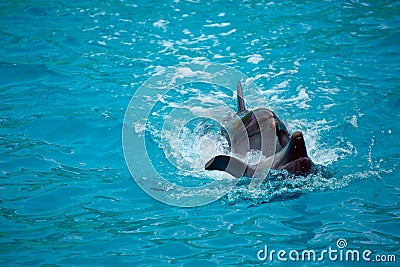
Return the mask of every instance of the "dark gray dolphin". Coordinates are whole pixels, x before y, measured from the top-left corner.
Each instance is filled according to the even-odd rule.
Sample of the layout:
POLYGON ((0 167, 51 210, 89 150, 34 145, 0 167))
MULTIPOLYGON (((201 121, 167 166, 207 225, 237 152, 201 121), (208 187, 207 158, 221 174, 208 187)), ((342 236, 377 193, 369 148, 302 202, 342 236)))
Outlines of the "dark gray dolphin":
POLYGON ((301 132, 297 131, 290 135, 284 123, 270 110, 265 108, 261 108, 249 111, 245 107, 241 83, 239 82, 237 87, 238 105, 238 109, 237 113, 239 118, 235 119, 229 124, 225 130, 231 147, 232 153, 240 157, 245 155, 252 149, 261 151, 264 157, 257 164, 249 165, 238 158, 226 155, 218 155, 209 160, 205 165, 205 170, 214 170, 225 171, 238 178, 244 176, 251 177, 255 177, 262 174, 265 169, 270 169, 286 170, 297 175, 303 175, 309 173, 314 164, 308 156, 305 143, 301 132))

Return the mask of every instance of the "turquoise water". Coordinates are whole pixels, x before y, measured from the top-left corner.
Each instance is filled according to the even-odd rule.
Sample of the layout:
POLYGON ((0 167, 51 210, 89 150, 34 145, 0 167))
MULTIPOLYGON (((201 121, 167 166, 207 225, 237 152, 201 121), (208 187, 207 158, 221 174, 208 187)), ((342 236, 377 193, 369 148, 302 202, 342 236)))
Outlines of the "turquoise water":
MULTIPOLYGON (((0 261, 2 266, 43 266, 47 265, 108 266, 235 266, 280 265, 276 255, 272 262, 259 261, 256 253, 267 245, 269 250, 323 250, 337 247, 337 239, 346 239, 348 249, 373 251, 371 260, 380 255, 400 255, 399 191, 400 127, 400 1, 196 1, 50 1, 10 1, 0 3, 0 84, 1 88, 0 187, 0 261), (292 131, 303 130, 311 159, 330 170, 332 177, 309 176, 283 180, 278 178, 254 192, 240 185, 216 202, 195 208, 179 208, 158 202, 142 191, 131 176, 124 159, 121 133, 126 109, 132 97, 144 82, 158 72, 176 64, 212 62, 235 68, 249 77, 262 91, 267 105, 273 109, 292 131)), ((331 261, 326 258, 324 262, 290 261, 289 265, 360 265, 366 262, 331 261)), ((214 99, 235 107, 234 98, 224 92, 214 99)), ((200 178, 188 173, 177 173, 188 180, 200 178)), ((194 91, 199 100, 208 96, 205 91, 194 91)), ((159 148, 157 136, 152 131, 154 150, 159 148)), ((188 134, 181 147, 194 141, 188 134)), ((198 104, 207 109, 211 101, 198 104)), ((165 159, 159 157, 156 162, 162 166, 165 159)), ((143 165, 144 172, 152 167, 143 165)))

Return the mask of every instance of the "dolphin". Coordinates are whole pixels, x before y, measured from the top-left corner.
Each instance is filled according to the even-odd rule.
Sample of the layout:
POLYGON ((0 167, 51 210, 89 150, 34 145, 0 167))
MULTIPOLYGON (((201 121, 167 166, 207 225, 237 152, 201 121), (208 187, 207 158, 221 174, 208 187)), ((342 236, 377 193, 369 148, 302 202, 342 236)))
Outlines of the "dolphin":
POLYGON ((253 110, 246 110, 242 87, 240 82, 237 83, 237 96, 238 104, 237 117, 230 122, 223 131, 231 147, 231 152, 237 157, 225 155, 218 155, 209 160, 205 165, 205 170, 215 170, 224 171, 235 177, 239 178, 243 176, 250 177, 258 177, 264 173, 265 169, 270 169, 285 170, 296 175, 305 175, 309 173, 315 165, 308 156, 302 132, 296 131, 291 136, 285 125, 276 115, 273 111, 265 108, 260 108, 253 110), (248 164, 241 159, 251 150, 257 150, 261 151, 263 156, 257 164, 248 164))

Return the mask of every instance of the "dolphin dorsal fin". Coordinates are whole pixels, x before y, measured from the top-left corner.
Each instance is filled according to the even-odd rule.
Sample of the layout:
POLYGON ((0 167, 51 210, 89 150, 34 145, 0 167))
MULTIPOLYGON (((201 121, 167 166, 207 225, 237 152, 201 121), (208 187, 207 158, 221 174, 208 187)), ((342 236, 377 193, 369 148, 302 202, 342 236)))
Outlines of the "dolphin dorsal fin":
POLYGON ((237 113, 239 114, 247 111, 245 107, 245 103, 243 97, 243 92, 241 82, 238 82, 237 85, 237 93, 238 105, 238 109, 237 113))

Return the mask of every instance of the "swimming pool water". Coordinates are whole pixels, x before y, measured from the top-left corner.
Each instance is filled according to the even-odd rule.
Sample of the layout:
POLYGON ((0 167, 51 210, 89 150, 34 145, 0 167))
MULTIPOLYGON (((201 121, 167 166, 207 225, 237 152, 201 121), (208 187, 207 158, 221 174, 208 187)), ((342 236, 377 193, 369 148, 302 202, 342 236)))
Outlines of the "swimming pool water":
MULTIPOLYGON (((378 255, 400 255, 399 193, 400 125, 400 1, 394 1, 159 1, 27 1, 0 2, 0 95, 0 155, 0 263, 5 266, 75 265, 80 266, 252 266, 282 263, 276 258, 266 263, 257 259, 257 252, 267 245, 270 250, 314 250, 320 252, 331 247, 337 249, 337 239, 346 239, 348 249, 373 252, 371 259, 378 255), (274 110, 292 131, 303 130, 310 156, 314 162, 327 167, 332 174, 330 178, 314 176, 272 181, 263 189, 252 191, 240 186, 212 204, 193 208, 179 208, 158 202, 142 191, 131 176, 124 159, 121 133, 126 109, 132 97, 146 80, 168 67, 183 63, 204 64, 208 62, 232 67, 248 76, 261 90, 267 106, 274 110)), ((236 103, 232 95, 220 91, 215 97, 194 86, 181 89, 192 93, 200 108, 208 108, 222 101, 234 109, 236 103)), ((366 265, 366 261, 325 260, 325 261, 288 261, 293 265, 366 265)), ((193 135, 187 133, 180 144, 189 154, 193 135)), ((162 102, 153 114, 155 120, 162 119, 162 102)), ((155 150, 160 148, 156 132, 150 132, 155 150)), ((177 172, 186 179, 200 179, 194 174, 177 172)), ((167 107, 173 107, 177 98, 167 98, 167 107)), ((157 162, 162 165, 165 160, 161 157, 157 162)))

